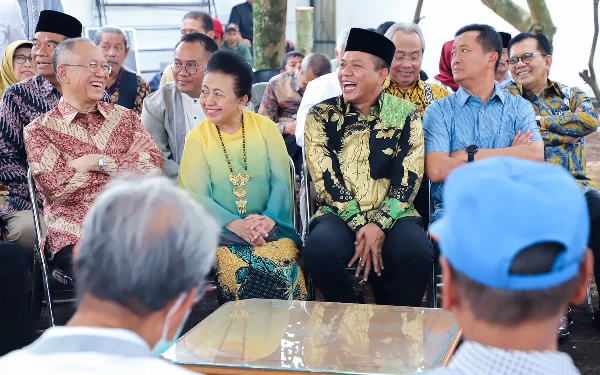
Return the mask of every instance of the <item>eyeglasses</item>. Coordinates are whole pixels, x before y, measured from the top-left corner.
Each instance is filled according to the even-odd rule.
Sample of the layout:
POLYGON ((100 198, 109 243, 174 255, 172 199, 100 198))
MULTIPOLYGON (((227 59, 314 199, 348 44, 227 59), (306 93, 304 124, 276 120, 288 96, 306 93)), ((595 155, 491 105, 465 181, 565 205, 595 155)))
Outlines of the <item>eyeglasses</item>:
POLYGON ((193 75, 197 74, 198 70, 201 68, 204 70, 206 67, 206 65, 199 65, 195 63, 182 64, 179 62, 175 61, 171 63, 171 65, 172 69, 175 74, 179 74, 184 68, 189 75, 193 75))
POLYGON ((29 56, 23 55, 15 55, 14 58, 14 62, 18 64, 23 64, 27 61, 32 62, 32 57, 30 54, 29 56))
POLYGON ((111 66, 107 64, 89 63, 87 64, 62 64, 60 65, 69 66, 82 67, 86 67, 90 73, 96 73, 101 71, 102 73, 106 74, 110 74, 112 70, 111 66))
POLYGON ((548 56, 546 54, 538 53, 526 53, 519 57, 512 57, 508 59, 508 64, 512 66, 516 65, 521 61, 526 65, 530 63, 535 55, 546 56, 548 56))
POLYGON ((401 62, 406 61, 412 63, 416 63, 422 60, 422 56, 417 57, 411 56, 395 56, 393 59, 398 62, 398 61, 401 62))

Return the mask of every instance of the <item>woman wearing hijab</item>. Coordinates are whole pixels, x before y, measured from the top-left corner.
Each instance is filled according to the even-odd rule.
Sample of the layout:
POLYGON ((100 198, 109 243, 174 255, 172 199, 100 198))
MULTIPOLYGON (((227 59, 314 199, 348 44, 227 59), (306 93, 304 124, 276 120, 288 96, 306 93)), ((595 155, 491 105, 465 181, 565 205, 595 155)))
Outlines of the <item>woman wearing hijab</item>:
POLYGON ((452 40, 444 43, 440 57, 439 68, 440 73, 435 76, 435 83, 436 83, 447 89, 450 93, 458 91, 459 86, 454 80, 452 70, 452 49, 454 41, 452 40))
POLYGON ((32 49, 32 43, 25 40, 20 40, 9 44, 3 55, 0 70, 0 97, 7 88, 16 83, 32 77, 36 74, 33 67, 31 51, 32 49))

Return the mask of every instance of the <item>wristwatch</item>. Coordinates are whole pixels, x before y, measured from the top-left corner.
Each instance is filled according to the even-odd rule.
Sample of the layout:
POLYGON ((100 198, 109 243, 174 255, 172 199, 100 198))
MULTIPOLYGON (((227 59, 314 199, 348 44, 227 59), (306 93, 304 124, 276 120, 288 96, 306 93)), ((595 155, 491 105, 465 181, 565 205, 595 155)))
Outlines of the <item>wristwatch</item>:
POLYGON ((475 155, 478 151, 478 146, 473 144, 474 145, 471 145, 467 146, 466 151, 468 155, 468 162, 473 162, 474 160, 475 155))
POLYGON ((98 159, 98 172, 101 173, 103 172, 104 166, 104 155, 100 155, 98 159))

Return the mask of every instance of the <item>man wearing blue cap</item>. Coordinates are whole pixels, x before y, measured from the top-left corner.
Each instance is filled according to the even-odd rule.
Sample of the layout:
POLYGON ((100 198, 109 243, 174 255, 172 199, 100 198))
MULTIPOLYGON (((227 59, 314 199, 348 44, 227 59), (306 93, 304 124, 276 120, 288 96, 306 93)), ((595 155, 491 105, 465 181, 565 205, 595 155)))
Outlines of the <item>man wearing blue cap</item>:
POLYGON ((463 330, 465 340, 452 359, 447 369, 436 370, 435 374, 556 374, 567 375, 580 373, 569 356, 557 351, 556 331, 563 312, 569 303, 579 303, 584 300, 593 265, 593 254, 586 247, 590 228, 586 201, 577 184, 567 171, 556 166, 513 158, 493 158, 459 168, 452 172, 446 181, 443 191, 446 203, 443 217, 429 226, 430 233, 439 243, 442 255, 440 260, 444 282, 443 307, 453 312, 463 330), (561 215, 556 215, 554 209, 561 206, 561 215))

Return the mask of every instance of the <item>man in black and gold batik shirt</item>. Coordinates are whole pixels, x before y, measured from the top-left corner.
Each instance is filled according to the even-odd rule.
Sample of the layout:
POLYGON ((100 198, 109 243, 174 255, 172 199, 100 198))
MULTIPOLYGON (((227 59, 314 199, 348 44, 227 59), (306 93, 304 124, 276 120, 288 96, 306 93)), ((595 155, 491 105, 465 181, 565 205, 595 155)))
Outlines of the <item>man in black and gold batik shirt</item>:
POLYGON ((377 304, 419 306, 430 276, 433 248, 422 226, 422 221, 412 203, 420 186, 424 171, 424 139, 421 121, 416 106, 412 103, 382 92, 395 51, 395 45, 388 39, 371 31, 355 28, 350 33, 345 53, 338 71, 342 95, 327 100, 313 107, 308 114, 305 135, 305 149, 309 171, 317 193, 317 211, 312 220, 303 253, 306 266, 327 301, 352 303, 357 302, 345 268, 358 262, 356 275, 364 271, 363 280, 370 280, 377 304))

